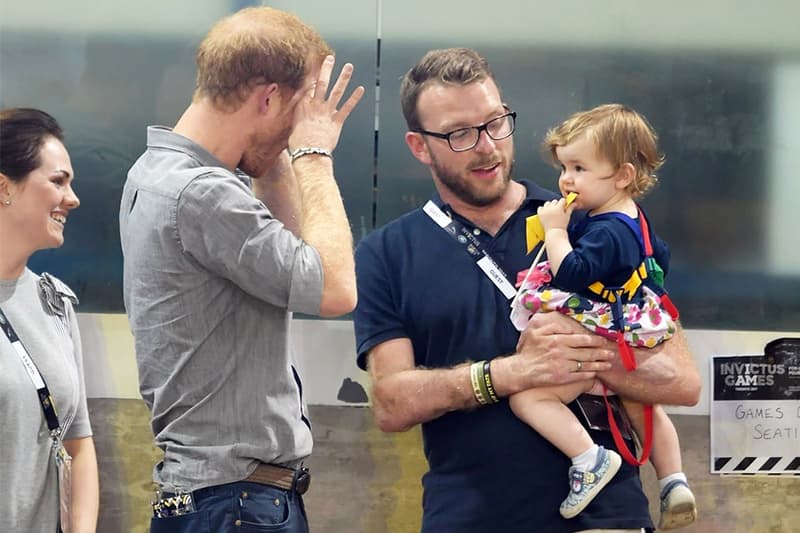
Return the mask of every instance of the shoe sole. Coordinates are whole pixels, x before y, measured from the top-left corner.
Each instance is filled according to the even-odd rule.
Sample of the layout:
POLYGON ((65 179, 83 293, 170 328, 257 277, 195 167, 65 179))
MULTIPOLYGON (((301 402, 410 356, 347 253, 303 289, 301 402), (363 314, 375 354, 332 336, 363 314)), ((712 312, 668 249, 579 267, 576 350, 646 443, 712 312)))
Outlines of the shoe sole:
POLYGON ((583 501, 578 505, 568 510, 559 509, 561 516, 567 519, 573 518, 585 509, 603 488, 607 485, 620 469, 621 463, 621 459, 619 455, 609 451, 609 468, 606 474, 600 482, 591 490, 587 494, 583 501))
POLYGON ((684 527, 696 521, 697 517, 696 503, 690 492, 683 498, 674 502, 666 512, 662 513, 658 528, 660 530, 669 530, 684 527))

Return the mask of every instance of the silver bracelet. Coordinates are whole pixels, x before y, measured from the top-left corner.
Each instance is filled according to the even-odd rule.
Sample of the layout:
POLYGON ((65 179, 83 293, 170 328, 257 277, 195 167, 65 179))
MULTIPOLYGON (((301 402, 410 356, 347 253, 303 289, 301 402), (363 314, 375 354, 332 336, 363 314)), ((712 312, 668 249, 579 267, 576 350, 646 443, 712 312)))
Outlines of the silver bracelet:
POLYGON ((309 155, 315 154, 325 156, 333 160, 333 155, 331 151, 322 148, 312 147, 301 147, 303 148, 298 148, 290 152, 290 159, 292 163, 297 159, 304 156, 309 155))

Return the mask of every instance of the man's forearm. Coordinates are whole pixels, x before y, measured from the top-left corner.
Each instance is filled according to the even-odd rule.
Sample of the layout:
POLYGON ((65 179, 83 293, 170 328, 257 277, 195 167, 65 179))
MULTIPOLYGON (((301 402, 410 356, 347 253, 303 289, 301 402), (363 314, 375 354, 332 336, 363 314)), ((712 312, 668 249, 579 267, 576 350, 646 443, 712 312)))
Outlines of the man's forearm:
MULTIPOLYGON (((469 366, 473 363, 469 362, 452 368, 436 369, 415 368, 377 378, 373 374, 373 412, 380 429, 388 432, 408 430, 415 425, 435 419, 449 412, 479 407, 471 381, 469 366)), ((490 363, 490 374, 497 397, 504 397, 535 387, 575 382, 588 377, 594 377, 594 373, 569 373, 561 370, 561 362, 555 357, 548 357, 546 351, 540 350, 537 358, 516 353, 494 358, 490 363)), ((606 362, 593 362, 586 365, 598 365, 607 366, 606 362)))
MULTIPOLYGON (((427 422, 451 411, 474 408, 478 406, 470 375, 470 362, 446 369, 434 369, 414 368, 411 344, 408 339, 396 339, 380 344, 370 352, 368 366, 373 386, 373 413, 383 431, 404 431, 417 424, 427 422)), ((569 318, 553 313, 551 317, 535 317, 522 335, 516 353, 491 358, 489 368, 493 389, 498 397, 504 397, 528 389, 576 382, 596 378, 596 371, 606 371, 611 366, 608 360, 613 356, 611 352, 602 348, 603 338, 587 333, 573 335, 563 328, 563 319, 571 323, 569 318), (576 371, 577 362, 581 362, 582 371, 576 371)))
POLYGON ((355 304, 355 273, 352 234, 339 189, 333 176, 333 161, 325 156, 313 154, 298 158, 293 165, 299 188, 302 213, 301 238, 319 252, 324 272, 323 301, 342 301, 341 313, 349 312, 355 304), (346 302, 353 302, 348 310, 346 302))
POLYGON ((373 411, 377 424, 382 431, 389 432, 406 431, 414 426, 437 418, 449 412, 477 407, 477 402, 470 384, 469 365, 463 365, 446 369, 413 369, 400 372, 382 378, 373 382, 373 411))
POLYGON ((285 227, 297 237, 301 237, 302 216, 299 193, 296 182, 292 181, 284 181, 267 183, 261 180, 254 180, 253 188, 255 196, 267 206, 274 217, 283 223, 285 227))
POLYGON ((668 341, 653 348, 634 350, 637 363, 637 369, 629 373, 617 359, 611 371, 598 373, 598 378, 617 393, 629 399, 644 403, 692 406, 698 402, 701 389, 700 377, 693 357, 690 351, 683 331, 679 328, 675 335, 668 341))
POLYGON ((267 206, 275 218, 281 221, 287 229, 297 236, 301 237, 302 216, 300 194, 296 178, 287 153, 284 150, 266 176, 253 180, 253 194, 267 206))

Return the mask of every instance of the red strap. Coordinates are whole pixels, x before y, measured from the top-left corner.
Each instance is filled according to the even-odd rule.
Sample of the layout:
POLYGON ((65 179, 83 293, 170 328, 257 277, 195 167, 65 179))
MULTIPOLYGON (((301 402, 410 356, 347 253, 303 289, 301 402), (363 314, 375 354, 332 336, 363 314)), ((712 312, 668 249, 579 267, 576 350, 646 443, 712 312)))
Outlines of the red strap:
POLYGON ((635 466, 642 466, 649 458, 652 446, 653 434, 653 405, 643 405, 645 432, 644 441, 642 445, 642 455, 640 459, 637 459, 627 446, 617 424, 610 404, 607 398, 607 389, 605 385, 603 387, 604 399, 607 409, 607 415, 613 438, 616 446, 622 457, 629 463, 635 466))
MULTIPOLYGON (((644 441, 642 445, 642 455, 639 460, 629 450, 619 429, 610 404, 607 398, 607 387, 603 385, 604 399, 607 409, 607 416, 612 435, 617 448, 624 459, 629 463, 638 467, 648 461, 652 447, 653 433, 653 405, 644 405, 644 441)), ((617 331, 616 339, 621 359, 626 370, 631 371, 636 368, 636 361, 631 348, 625 341, 623 331, 617 331)), ((653 253, 648 224, 644 215, 639 208, 638 215, 646 257, 652 257, 653 253)), ((661 298, 662 304, 667 311, 672 316, 673 320, 677 319, 677 309, 665 293, 661 298)))
POLYGON ((665 292, 660 297, 662 307, 668 312, 673 321, 677 321, 679 317, 679 313, 676 307, 669 297, 665 292))
POLYGON ((645 217, 641 210, 637 206, 638 213, 638 217, 642 233, 643 242, 645 250, 645 256, 650 258, 653 254, 653 250, 650 237, 649 231, 649 227, 645 217))
POLYGON ((631 348, 626 342, 622 331, 616 331, 616 340, 621 360, 627 371, 631 371, 636 369, 637 365, 635 357, 631 348))

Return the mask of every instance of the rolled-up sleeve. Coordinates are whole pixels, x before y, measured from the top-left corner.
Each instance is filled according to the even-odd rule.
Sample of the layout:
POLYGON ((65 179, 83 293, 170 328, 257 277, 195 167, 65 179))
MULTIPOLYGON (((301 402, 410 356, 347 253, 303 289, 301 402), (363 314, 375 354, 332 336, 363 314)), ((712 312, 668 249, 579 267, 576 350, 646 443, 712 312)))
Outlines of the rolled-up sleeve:
POLYGON ((323 274, 320 256, 314 248, 298 238, 273 216, 267 207, 235 176, 211 172, 191 181, 181 193, 176 213, 178 237, 184 251, 205 268, 229 280, 251 295, 275 306, 286 308, 290 311, 315 315, 319 313, 323 283, 323 274))
POLYGON ((358 303, 354 312, 354 324, 357 352, 357 365, 363 370, 367 370, 367 354, 373 347, 392 339, 409 337, 404 322, 392 293, 392 281, 388 274, 390 269, 382 257, 381 252, 375 249, 375 245, 383 247, 383 243, 376 239, 376 233, 365 238, 356 249, 355 257, 358 292, 358 303))

